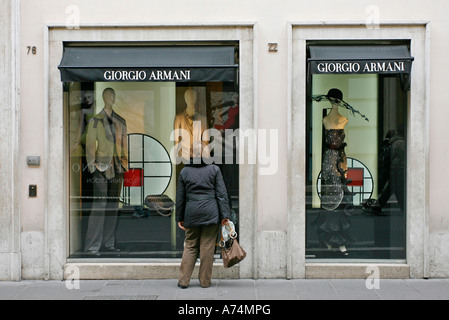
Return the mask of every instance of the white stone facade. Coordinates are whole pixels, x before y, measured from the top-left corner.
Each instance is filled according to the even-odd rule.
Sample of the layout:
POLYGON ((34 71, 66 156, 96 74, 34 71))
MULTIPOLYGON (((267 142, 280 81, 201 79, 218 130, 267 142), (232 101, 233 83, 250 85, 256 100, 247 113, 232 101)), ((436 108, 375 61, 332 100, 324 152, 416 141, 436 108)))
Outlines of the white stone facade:
POLYGON ((278 166, 275 174, 262 175, 263 166, 240 165, 241 213, 241 243, 249 255, 238 269, 229 273, 217 267, 217 276, 247 278, 364 277, 367 263, 329 264, 305 263, 305 179, 305 138, 295 129, 304 127, 306 78, 305 41, 309 39, 410 39, 413 62, 408 125, 409 131, 407 202, 407 258, 405 263, 378 263, 382 276, 398 278, 449 277, 449 222, 446 203, 449 172, 446 168, 448 149, 445 119, 449 117, 446 99, 446 75, 449 70, 446 58, 449 23, 445 15, 449 8, 446 0, 420 1, 394 1, 380 0, 369 6, 356 0, 346 1, 344 6, 334 1, 286 1, 258 0, 217 2, 204 0, 184 1, 160 1, 130 0, 125 3, 117 0, 88 2, 79 0, 0 0, 0 7, 0 81, 1 147, 0 238, 0 280, 38 279, 64 279, 64 267, 79 266, 83 277, 135 277, 143 272, 150 277, 176 277, 176 263, 152 261, 90 262, 86 265, 67 261, 67 190, 62 103, 62 85, 57 67, 62 57, 62 41, 200 41, 231 40, 240 42, 240 129, 278 129, 278 166), (40 156, 40 166, 29 166, 26 162, 27 156, 40 156), (28 197, 28 185, 37 185, 37 198, 28 197), (270 51, 270 43, 275 43, 278 51, 270 51))

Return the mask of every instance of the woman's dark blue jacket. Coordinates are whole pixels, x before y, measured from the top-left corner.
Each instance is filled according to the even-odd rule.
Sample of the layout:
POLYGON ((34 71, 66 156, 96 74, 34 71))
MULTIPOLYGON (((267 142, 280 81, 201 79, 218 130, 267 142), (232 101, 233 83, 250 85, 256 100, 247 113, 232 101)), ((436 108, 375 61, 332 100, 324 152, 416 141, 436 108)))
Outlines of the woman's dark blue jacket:
POLYGON ((195 161, 191 161, 191 163, 186 165, 181 171, 178 180, 176 196, 176 222, 184 221, 184 227, 188 228, 215 224, 219 224, 221 220, 230 218, 230 209, 226 187, 219 167, 213 164, 208 165, 202 162, 194 165, 195 161))

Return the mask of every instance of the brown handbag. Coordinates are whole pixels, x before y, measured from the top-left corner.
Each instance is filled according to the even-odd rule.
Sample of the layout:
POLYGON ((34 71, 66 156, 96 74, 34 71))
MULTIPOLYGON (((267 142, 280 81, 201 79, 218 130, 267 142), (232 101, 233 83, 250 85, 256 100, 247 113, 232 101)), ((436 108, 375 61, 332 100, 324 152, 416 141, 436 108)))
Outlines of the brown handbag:
POLYGON ((233 239, 230 248, 223 248, 222 251, 223 264, 225 268, 229 268, 233 266, 241 261, 246 257, 246 253, 244 249, 240 246, 237 240, 238 239, 233 239))
MULTIPOLYGON (((235 230, 230 229, 231 238, 225 243, 223 240, 223 233, 221 236, 221 242, 220 242, 222 249, 222 254, 223 264, 225 268, 229 268, 233 266, 243 260, 246 256, 245 250, 241 247, 236 238, 238 234, 233 231, 235 230)), ((228 223, 227 227, 229 228, 231 227, 228 223)))

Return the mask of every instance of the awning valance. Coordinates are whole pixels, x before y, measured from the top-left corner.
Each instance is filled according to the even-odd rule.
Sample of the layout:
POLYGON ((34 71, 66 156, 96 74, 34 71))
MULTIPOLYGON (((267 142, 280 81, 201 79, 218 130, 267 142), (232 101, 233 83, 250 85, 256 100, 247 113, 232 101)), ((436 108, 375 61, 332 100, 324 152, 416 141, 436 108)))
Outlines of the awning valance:
POLYGON ((163 81, 186 82, 197 82, 220 81, 232 82, 236 80, 238 66, 235 61, 235 46, 66 46, 63 53, 63 57, 59 66, 62 81, 86 82, 107 81, 163 81))
POLYGON ((350 73, 363 74, 373 73, 382 74, 411 73, 412 62, 414 59, 410 54, 409 50, 406 45, 339 45, 335 46, 331 45, 309 45, 309 50, 310 58, 308 59, 310 66, 310 72, 313 74, 346 74, 350 73))

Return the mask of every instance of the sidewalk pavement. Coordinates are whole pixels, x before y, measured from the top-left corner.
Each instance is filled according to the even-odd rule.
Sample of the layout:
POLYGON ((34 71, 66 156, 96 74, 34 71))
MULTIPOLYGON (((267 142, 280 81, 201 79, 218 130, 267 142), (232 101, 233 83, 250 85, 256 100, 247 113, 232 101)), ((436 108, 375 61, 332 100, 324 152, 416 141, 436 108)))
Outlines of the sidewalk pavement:
POLYGON ((248 301, 287 300, 449 300, 449 279, 379 279, 378 283, 372 280, 356 279, 297 279, 293 280, 277 279, 261 279, 257 280, 247 279, 213 279, 211 288, 201 288, 197 279, 193 279, 187 289, 177 288, 177 279, 161 280, 146 279, 148 280, 80 280, 79 282, 26 280, 16 282, 6 281, 0 281, 0 300, 186 300, 220 300, 233 301, 244 300, 248 301))

